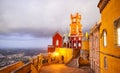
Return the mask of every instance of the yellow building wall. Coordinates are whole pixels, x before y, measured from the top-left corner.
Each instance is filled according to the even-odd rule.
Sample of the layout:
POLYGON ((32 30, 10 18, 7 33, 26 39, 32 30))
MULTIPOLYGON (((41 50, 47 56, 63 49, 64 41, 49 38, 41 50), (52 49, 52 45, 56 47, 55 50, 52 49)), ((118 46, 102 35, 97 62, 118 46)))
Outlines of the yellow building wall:
POLYGON ((120 57, 120 52, 120 48, 117 47, 113 44, 115 43, 114 40, 114 21, 118 18, 120 17, 120 0, 110 0, 106 6, 103 10, 101 14, 102 24, 100 28, 100 35, 102 35, 103 28, 104 29, 106 29, 107 33, 107 47, 104 47, 103 44, 103 38, 100 38, 100 51, 104 53, 100 53, 100 61, 101 73, 120 73, 120 68, 119 70, 120 66, 120 58, 119 59, 108 55, 113 55, 119 57, 120 57), (104 67, 104 59, 105 55, 107 59, 107 64, 108 66, 106 70, 104 67))
POLYGON ((82 40, 82 50, 87 50, 88 52, 89 48, 89 41, 88 40, 84 40, 83 42, 82 40))
POLYGON ((101 73, 120 73, 120 59, 114 58, 113 57, 102 54, 100 54, 101 58, 100 57, 101 67, 101 73), (104 68, 104 56, 106 56, 107 60, 107 66, 108 67, 104 68))
POLYGON ((55 52, 59 53, 59 57, 60 59, 63 54, 64 57, 64 63, 68 63, 72 58, 73 56, 73 50, 70 48, 57 48, 56 47, 55 52))

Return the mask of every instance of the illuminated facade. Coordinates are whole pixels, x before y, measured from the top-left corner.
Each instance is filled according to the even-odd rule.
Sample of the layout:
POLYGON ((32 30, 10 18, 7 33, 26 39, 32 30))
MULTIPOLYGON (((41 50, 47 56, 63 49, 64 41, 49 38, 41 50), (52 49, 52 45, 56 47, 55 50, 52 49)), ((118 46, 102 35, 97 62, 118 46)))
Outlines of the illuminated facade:
POLYGON ((63 39, 62 35, 58 32, 57 32, 53 35, 52 40, 52 45, 48 45, 48 53, 53 53, 55 50, 55 48, 61 48, 63 45, 63 39))
POLYGON ((99 4, 98 5, 101 15, 101 19, 100 34, 100 73, 120 73, 120 64, 119 66, 120 62, 120 0, 100 0, 99 4))

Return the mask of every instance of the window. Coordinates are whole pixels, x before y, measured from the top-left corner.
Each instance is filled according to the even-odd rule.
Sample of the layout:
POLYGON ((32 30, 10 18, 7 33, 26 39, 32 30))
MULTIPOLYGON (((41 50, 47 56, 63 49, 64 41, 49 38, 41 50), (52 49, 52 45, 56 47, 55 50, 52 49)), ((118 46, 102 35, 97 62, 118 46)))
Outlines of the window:
POLYGON ((95 44, 97 45, 95 45, 97 49, 98 45, 98 37, 95 38, 95 44))
POLYGON ((115 34, 114 40, 115 38, 115 45, 120 46, 120 18, 118 18, 118 19, 114 21, 114 34, 115 32, 114 36, 115 34))
POLYGON ((103 44, 105 48, 107 45, 107 33, 105 29, 103 31, 103 44))
POLYGON ((117 35, 118 39, 117 37, 118 41, 118 45, 120 46, 120 28, 118 28, 117 31, 118 37, 117 35))
POLYGON ((79 39, 80 40, 81 40, 80 36, 79 39))
POLYGON ((76 22, 76 20, 77 19, 73 18, 73 22, 76 22))
POLYGON ((76 43, 74 43, 74 47, 76 47, 76 43))
POLYGON ((107 66, 107 59, 108 58, 104 57, 104 67, 106 70, 107 66))
POLYGON ((75 36, 74 39, 75 40, 76 40, 75 36))
POLYGON ((59 41, 57 39, 56 41, 56 46, 60 45, 59 44, 59 41))
POLYGON ((79 42, 78 46, 80 47, 81 45, 79 42))

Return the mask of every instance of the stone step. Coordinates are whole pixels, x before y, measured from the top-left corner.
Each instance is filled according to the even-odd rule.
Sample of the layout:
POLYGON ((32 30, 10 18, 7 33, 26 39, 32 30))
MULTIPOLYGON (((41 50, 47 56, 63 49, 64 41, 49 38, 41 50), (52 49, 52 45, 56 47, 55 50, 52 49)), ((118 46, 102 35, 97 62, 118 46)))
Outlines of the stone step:
POLYGON ((74 67, 74 68, 78 68, 78 62, 77 64, 78 60, 79 59, 72 59, 70 63, 67 64, 67 66, 74 67))

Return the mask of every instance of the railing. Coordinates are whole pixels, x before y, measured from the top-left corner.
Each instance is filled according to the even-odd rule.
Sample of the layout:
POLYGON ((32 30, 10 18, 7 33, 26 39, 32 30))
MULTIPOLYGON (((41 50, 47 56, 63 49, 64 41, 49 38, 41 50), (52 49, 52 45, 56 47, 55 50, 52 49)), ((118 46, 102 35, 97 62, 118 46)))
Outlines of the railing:
POLYGON ((39 54, 38 56, 33 57, 30 61, 29 63, 28 63, 23 66, 22 66, 19 68, 11 72, 12 73, 38 73, 39 69, 41 68, 42 64, 41 62, 42 58, 39 54))
POLYGON ((56 60, 50 60, 52 59, 49 55, 45 56, 43 55, 39 55, 34 57, 30 60, 30 62, 26 64, 15 70, 10 73, 38 73, 39 72, 41 67, 45 65, 47 65, 53 63, 58 63, 54 61, 56 60))

